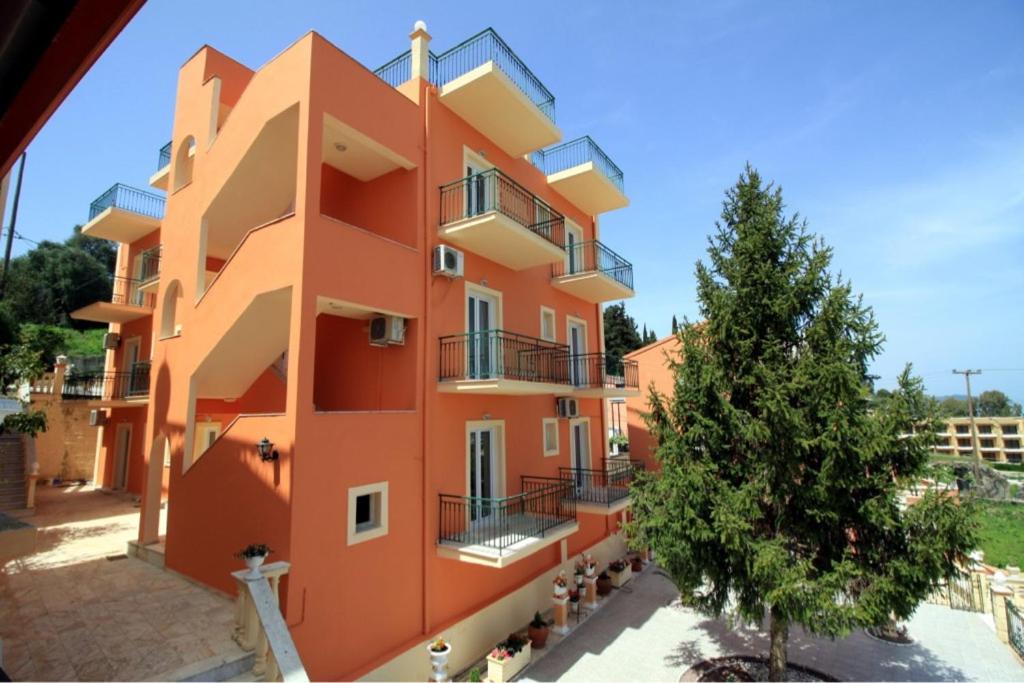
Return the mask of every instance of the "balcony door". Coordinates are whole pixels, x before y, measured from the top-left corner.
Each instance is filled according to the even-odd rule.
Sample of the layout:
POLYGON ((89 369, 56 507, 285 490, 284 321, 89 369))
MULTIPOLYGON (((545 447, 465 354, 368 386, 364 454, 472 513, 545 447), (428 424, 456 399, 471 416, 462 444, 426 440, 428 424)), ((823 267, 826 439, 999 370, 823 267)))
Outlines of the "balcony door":
POLYGON ((580 272, 584 270, 582 241, 582 231, 579 227, 566 223, 565 228, 565 242, 566 256, 565 271, 567 275, 571 275, 580 272))
POLYGON ((467 295, 467 361, 468 379, 492 379, 500 376, 500 364, 501 352, 499 335, 495 332, 499 325, 499 304, 498 297, 478 290, 470 290, 467 295))
POLYGON ((469 443, 469 495, 471 499, 470 506, 470 522, 477 522, 491 516, 494 511, 490 499, 497 498, 497 466, 496 451, 497 443, 495 427, 470 428, 468 433, 469 443))
POLYGON ((114 469, 113 475, 112 488, 116 490, 122 490, 126 488, 129 457, 132 433, 132 427, 131 423, 121 423, 117 425, 115 437, 115 446, 114 469))
POLYGON ((571 383, 575 386, 586 386, 588 382, 588 371, 586 360, 586 323, 578 320, 568 319, 567 339, 569 346, 569 371, 571 383))
POLYGON ((589 420, 585 419, 570 420, 570 443, 571 465, 575 472, 576 488, 582 488, 586 480, 583 471, 590 468, 590 457, 589 420))
POLYGON ((140 338, 134 337, 125 341, 123 360, 121 371, 128 374, 121 375, 123 384, 119 386, 117 380, 113 380, 111 388, 113 394, 113 398, 124 398, 124 396, 130 394, 135 384, 136 365, 139 361, 141 342, 140 338))
POLYGON ((481 214, 489 210, 489 199, 493 189, 489 187, 487 176, 483 175, 484 171, 488 170, 486 166, 467 159, 466 164, 466 189, 465 193, 466 203, 466 216, 471 217, 481 214))

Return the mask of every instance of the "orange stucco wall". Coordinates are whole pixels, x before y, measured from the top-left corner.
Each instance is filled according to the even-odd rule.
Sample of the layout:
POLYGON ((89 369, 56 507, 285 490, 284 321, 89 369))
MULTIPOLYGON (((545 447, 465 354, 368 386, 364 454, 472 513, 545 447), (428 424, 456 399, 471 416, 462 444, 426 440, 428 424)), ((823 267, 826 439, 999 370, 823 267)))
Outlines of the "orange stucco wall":
POLYGON ((656 463, 652 455, 657 446, 656 441, 650 434, 643 417, 650 409, 650 397, 651 389, 664 396, 672 397, 674 390, 674 378, 667 361, 668 356, 673 358, 679 353, 680 344, 676 336, 669 336, 626 355, 626 358, 637 362, 639 381, 642 395, 626 398, 627 414, 627 423, 631 457, 643 460, 650 471, 656 463))
MULTIPOLYGON (((420 82, 396 90, 316 34, 308 34, 254 73, 210 48, 202 48, 179 71, 173 140, 197 139, 190 182, 169 194, 163 225, 160 287, 153 316, 137 326, 152 364, 150 402, 138 414, 138 466, 130 476, 144 496, 140 540, 154 540, 157 478, 145 465, 162 466, 163 440, 170 442, 166 566, 212 586, 232 592, 233 553, 248 542, 267 542, 290 566, 281 606, 307 669, 313 679, 354 678, 548 571, 562 560, 558 543, 499 570, 437 556, 439 494, 467 495, 466 424, 487 419, 503 425, 505 494, 519 493, 521 475, 558 476, 558 468, 571 466, 568 421, 560 421, 559 454, 544 456, 542 420, 556 414, 555 396, 466 396, 437 391, 439 337, 464 332, 467 286, 478 285, 502 292, 502 329, 540 337, 540 306, 555 310, 557 342, 566 343, 569 315, 587 324, 587 351, 602 351, 600 307, 554 289, 548 265, 516 272, 467 251, 464 280, 433 277, 429 268, 439 222, 438 187, 464 175, 464 149, 474 150, 581 227, 585 240, 596 239, 596 222, 550 188, 544 175, 524 159, 510 156, 440 102, 435 90, 420 82), (232 225, 240 237, 214 257, 204 252, 206 212, 230 200, 223 192, 270 120, 297 110, 294 203, 285 214, 260 225, 232 225), (335 119, 415 165, 363 182, 323 162, 325 118, 335 119), (347 545, 349 488, 387 481, 389 533, 369 541, 347 545), (404 346, 369 347, 366 320, 332 313, 331 302, 400 314, 408 320, 404 346), (174 317, 182 333, 153 341, 152 320, 161 320, 170 283, 180 286, 174 317), (194 425, 208 419, 224 429, 215 443, 193 462, 194 425), (281 459, 268 464, 257 458, 255 444, 264 436, 275 443, 281 459), (267 368, 286 348, 286 378, 267 368), (220 272, 208 287, 203 274, 209 268, 220 272)), ((617 530, 617 517, 580 512, 578 531, 567 539, 568 553, 576 554, 617 530)), ((606 446, 601 399, 583 399, 580 413, 589 420, 591 466, 600 468, 606 446)), ((256 173, 246 202, 260 203, 262 178, 256 173)))

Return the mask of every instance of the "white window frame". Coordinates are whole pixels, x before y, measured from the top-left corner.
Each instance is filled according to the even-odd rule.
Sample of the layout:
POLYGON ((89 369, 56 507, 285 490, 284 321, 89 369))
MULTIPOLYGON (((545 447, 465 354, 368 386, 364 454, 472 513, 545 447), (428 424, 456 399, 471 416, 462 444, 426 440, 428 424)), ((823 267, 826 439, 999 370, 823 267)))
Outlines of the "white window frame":
POLYGON ((347 545, 353 545, 384 536, 388 534, 388 510, 389 506, 388 497, 388 481, 384 481, 355 487, 348 488, 348 504, 347 545), (356 519, 357 499, 364 495, 379 496, 377 508, 378 512, 378 518, 375 525, 361 530, 357 528, 356 519))
POLYGON ((560 454, 560 443, 559 422, 559 418, 542 418, 542 446, 544 457, 557 456, 560 454), (554 448, 549 450, 548 446, 547 431, 549 426, 554 426, 554 448))
POLYGON ((203 422, 197 424, 193 452, 193 462, 199 459, 221 434, 222 424, 219 422, 203 422), (209 436, 212 432, 215 436, 211 442, 209 436))
POLYGON ((540 307, 540 332, 539 337, 547 341, 557 342, 557 315, 555 309, 542 305, 540 307), (549 314, 551 324, 550 326, 551 336, 545 336, 545 316, 549 314))

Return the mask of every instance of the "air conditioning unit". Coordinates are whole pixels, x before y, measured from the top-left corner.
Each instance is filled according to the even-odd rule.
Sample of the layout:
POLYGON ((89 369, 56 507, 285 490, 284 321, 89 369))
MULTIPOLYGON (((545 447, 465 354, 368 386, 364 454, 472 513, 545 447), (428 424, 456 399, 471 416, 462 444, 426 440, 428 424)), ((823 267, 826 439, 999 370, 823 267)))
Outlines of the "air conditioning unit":
POLYGON ((120 335, 117 333, 108 333, 104 335, 102 345, 104 350, 115 350, 118 348, 120 340, 120 335))
POLYGON ((106 424, 106 411, 94 409, 89 412, 89 425, 92 427, 98 427, 106 424))
POLYGON ((371 345, 382 347, 389 345, 403 345, 405 334, 405 319, 399 316, 379 316, 371 319, 369 336, 371 345))
POLYGON ((579 416, 578 399, 567 397, 557 398, 557 413, 560 418, 574 418, 579 416))
POLYGON ((464 272, 464 254, 460 251, 447 245, 439 245, 434 249, 433 262, 433 273, 436 275, 442 275, 451 278, 455 278, 462 277, 464 272))

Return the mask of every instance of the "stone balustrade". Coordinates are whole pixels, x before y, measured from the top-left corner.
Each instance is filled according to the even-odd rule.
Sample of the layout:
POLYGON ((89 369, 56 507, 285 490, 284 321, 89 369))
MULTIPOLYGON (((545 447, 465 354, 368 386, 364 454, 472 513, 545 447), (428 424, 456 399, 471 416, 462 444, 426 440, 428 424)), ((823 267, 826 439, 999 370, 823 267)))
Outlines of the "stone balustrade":
POLYGON ((308 683, 309 677, 302 664, 279 606, 279 590, 281 578, 288 573, 290 566, 289 562, 278 561, 260 567, 260 577, 253 577, 247 569, 231 573, 237 583, 237 594, 234 639, 243 650, 254 652, 253 674, 265 681, 278 681, 308 683))

